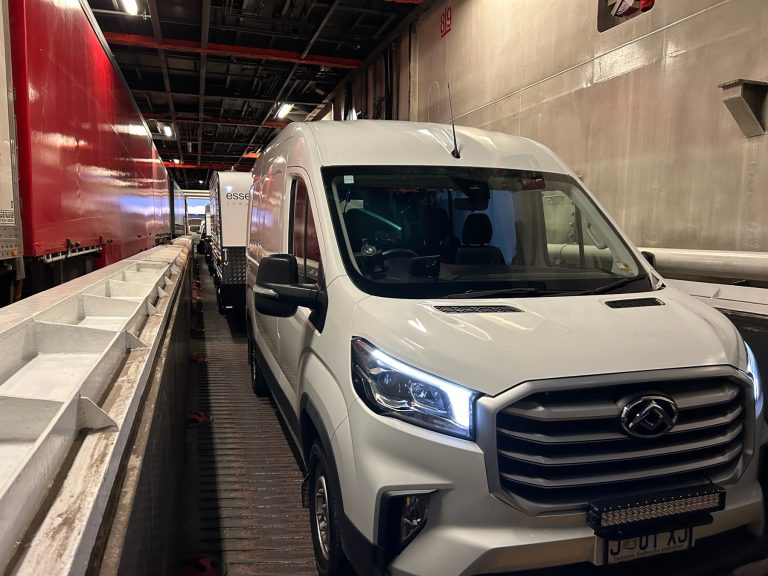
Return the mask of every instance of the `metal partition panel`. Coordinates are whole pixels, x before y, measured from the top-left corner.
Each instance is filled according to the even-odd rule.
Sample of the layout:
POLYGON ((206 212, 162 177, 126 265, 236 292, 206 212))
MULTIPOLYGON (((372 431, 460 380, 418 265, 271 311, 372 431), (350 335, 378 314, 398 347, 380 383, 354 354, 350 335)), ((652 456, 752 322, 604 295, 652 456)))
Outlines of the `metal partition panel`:
POLYGON ((14 574, 84 574, 148 380, 186 273, 191 245, 187 238, 168 246, 158 247, 0 310, 0 344, 4 352, 0 359, 0 564, 14 574))
POLYGON ((190 349, 189 339, 191 319, 191 266, 188 266, 181 280, 181 287, 150 378, 145 402, 134 424, 134 436, 118 476, 118 480, 93 553, 88 573, 102 575, 179 574, 179 520, 181 516, 182 472, 185 447, 185 405, 190 349))

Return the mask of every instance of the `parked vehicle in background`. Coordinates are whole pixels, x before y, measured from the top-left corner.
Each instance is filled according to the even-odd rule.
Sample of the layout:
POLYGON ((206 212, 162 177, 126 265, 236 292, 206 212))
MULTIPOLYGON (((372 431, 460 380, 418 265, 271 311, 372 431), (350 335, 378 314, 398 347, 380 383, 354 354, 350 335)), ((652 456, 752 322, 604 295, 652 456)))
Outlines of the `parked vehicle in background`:
POLYGON ((171 181, 171 188, 172 204, 171 217, 173 236, 174 238, 185 235, 187 228, 186 215, 186 203, 184 194, 176 181, 171 181))
POLYGON ((203 218, 199 217, 191 216, 187 216, 188 233, 192 233, 192 228, 193 226, 197 227, 195 231, 199 234, 199 227, 203 221, 203 218))
POLYGON ((0 58, 5 66, 0 73, 0 272, 0 305, 46 289, 171 239, 171 200, 173 195, 165 169, 130 92, 85 3, 27 0, 1 3, 0 12, 0 58))
POLYGON ((206 220, 203 220, 199 230, 200 238, 196 246, 196 250, 198 254, 205 254, 206 247, 206 243, 208 236, 206 225, 206 220))
POLYGON ((203 225, 204 225, 205 233, 201 235, 201 244, 198 250, 198 253, 204 254, 210 273, 213 273, 211 254, 211 235, 212 225, 210 213, 210 205, 205 206, 205 215, 203 225))
POLYGON ((210 232, 211 258, 214 281, 216 288, 218 309, 222 314, 233 309, 243 310, 244 306, 245 272, 245 250, 247 239, 248 208, 252 178, 249 173, 229 172, 214 172, 211 178, 209 207, 211 226, 210 232))
POLYGON ((320 575, 339 575, 348 559, 360 574, 444 576, 486 574, 570 566, 570 573, 586 573, 589 564, 609 565, 669 554, 693 566, 736 565, 764 553, 764 503, 758 477, 767 433, 756 361, 732 324, 717 311, 665 283, 568 168, 548 149, 527 139, 462 127, 414 123, 357 121, 291 124, 265 149, 255 165, 247 262, 249 354, 254 392, 271 391, 308 469, 307 491, 316 564, 320 575))
POLYGON ((206 229, 208 232, 209 236, 212 229, 211 215, 211 211, 210 204, 209 204, 205 206, 205 214, 203 219, 205 224, 206 229))
POLYGON ((190 234, 192 238, 193 245, 198 245, 201 239, 201 224, 194 224, 189 226, 190 234))

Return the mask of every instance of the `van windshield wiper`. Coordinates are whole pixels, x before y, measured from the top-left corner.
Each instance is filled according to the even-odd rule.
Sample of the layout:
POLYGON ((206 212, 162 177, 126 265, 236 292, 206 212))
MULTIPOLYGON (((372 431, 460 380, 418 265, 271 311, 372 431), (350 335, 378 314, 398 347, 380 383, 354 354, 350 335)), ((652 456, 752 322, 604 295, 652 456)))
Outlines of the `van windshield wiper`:
POLYGON ((624 278, 591 290, 587 290, 574 293, 583 295, 594 294, 600 294, 607 293, 640 280, 648 280, 647 274, 629 278, 624 278))
POLYGON ((509 296, 514 297, 545 296, 568 293, 567 291, 547 290, 534 287, 518 287, 512 288, 489 290, 469 290, 459 293, 441 296, 441 298, 450 299, 490 298, 494 297, 509 296))
POLYGON ((649 280, 645 274, 641 276, 621 279, 591 290, 549 290, 535 287, 535 286, 488 290, 468 290, 464 292, 446 295, 440 297, 447 299, 451 298, 460 299, 504 297, 502 296, 516 297, 549 296, 556 295, 587 295, 607 293, 625 286, 632 283, 642 280, 649 280))

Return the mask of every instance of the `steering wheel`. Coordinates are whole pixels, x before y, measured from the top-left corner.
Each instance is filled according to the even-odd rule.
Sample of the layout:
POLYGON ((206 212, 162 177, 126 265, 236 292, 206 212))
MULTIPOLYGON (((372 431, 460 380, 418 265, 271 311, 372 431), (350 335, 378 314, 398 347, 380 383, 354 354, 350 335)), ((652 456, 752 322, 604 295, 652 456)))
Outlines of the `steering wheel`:
POLYGON ((420 255, 418 253, 412 250, 403 248, 394 248, 382 252, 381 256, 384 260, 391 258, 399 256, 397 255, 404 256, 417 257, 420 255))

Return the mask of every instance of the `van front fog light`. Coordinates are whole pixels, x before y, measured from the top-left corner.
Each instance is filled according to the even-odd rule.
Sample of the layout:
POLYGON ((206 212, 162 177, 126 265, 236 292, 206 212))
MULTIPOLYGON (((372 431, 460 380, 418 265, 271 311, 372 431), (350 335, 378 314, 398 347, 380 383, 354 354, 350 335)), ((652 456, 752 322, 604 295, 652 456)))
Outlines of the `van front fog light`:
POLYGON ((427 507, 429 500, 429 494, 418 494, 404 497, 400 523, 400 546, 404 548, 407 544, 420 530, 426 522, 427 514, 427 507))
POLYGON ((474 438, 473 414, 475 401, 480 393, 409 366, 384 353, 362 339, 354 339, 352 343, 352 378, 357 392, 370 408, 381 414, 395 417, 426 428, 467 439, 474 438))
POLYGON ((382 496, 380 510, 379 543, 384 551, 385 557, 388 562, 405 549, 408 545, 426 525, 431 492, 420 492, 407 494, 389 492, 382 496))

